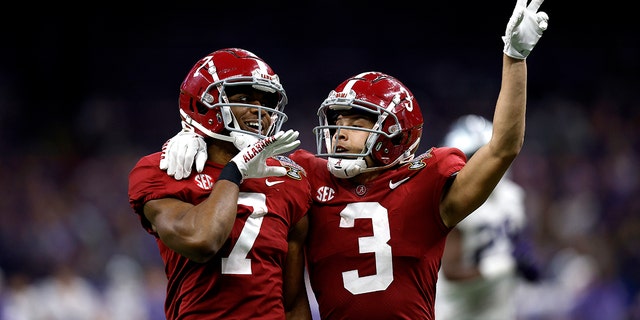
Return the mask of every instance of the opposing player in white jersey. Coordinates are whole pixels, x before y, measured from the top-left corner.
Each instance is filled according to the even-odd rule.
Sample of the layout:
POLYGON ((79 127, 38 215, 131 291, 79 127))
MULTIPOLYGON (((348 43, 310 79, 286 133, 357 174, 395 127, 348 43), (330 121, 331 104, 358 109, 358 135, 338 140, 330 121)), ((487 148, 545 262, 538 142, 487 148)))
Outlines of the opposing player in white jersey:
MULTIPOLYGON (((483 205, 459 223, 448 235, 442 259, 442 263, 437 284, 436 299, 436 320, 445 320, 483 319, 490 320, 511 320, 516 318, 516 308, 514 298, 515 290, 521 275, 532 280, 536 278, 535 267, 522 258, 529 257, 520 255, 524 245, 526 221, 524 189, 511 180, 508 171, 483 205)), ((493 126, 490 121, 478 115, 465 115, 454 122, 444 139, 443 146, 459 148, 469 158, 482 146, 490 140, 493 126)))

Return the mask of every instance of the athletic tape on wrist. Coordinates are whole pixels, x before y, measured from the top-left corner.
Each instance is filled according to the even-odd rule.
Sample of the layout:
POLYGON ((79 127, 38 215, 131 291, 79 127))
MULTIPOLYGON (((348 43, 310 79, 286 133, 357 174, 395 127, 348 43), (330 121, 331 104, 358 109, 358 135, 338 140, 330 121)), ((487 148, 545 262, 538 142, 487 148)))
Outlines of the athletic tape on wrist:
POLYGON ((232 182, 238 185, 238 186, 241 184, 242 180, 242 175, 235 162, 232 161, 227 164, 223 168, 218 178, 218 180, 227 180, 232 182))

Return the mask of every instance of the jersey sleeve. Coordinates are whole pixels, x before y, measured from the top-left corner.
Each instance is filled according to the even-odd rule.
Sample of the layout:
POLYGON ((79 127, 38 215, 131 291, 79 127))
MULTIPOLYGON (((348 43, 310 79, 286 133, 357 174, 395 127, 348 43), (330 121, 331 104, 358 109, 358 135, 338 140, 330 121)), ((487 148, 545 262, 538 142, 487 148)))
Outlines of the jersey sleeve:
MULTIPOLYGON (((293 213, 292 220, 292 224, 297 223, 307 212, 311 206, 312 201, 311 196, 311 187, 305 169, 296 162, 290 158, 285 156, 278 156, 273 158, 283 167, 287 168, 287 173, 284 178, 293 179, 293 187, 286 190, 288 196, 285 205, 290 206, 288 211, 293 213)), ((267 164, 272 165, 276 164, 269 160, 267 164)))
POLYGON ((169 197, 179 197, 183 188, 179 187, 178 182, 170 176, 164 171, 159 168, 160 153, 159 152, 141 158, 134 167, 129 174, 129 184, 128 189, 129 203, 133 210, 139 217, 144 228, 150 233, 155 234, 151 229, 151 225, 144 215, 143 208, 145 203, 151 200, 169 197))
POLYGON ((437 166, 437 168, 439 175, 444 177, 448 179, 448 178, 453 176, 459 171, 463 168, 467 161, 466 157, 462 151, 456 148, 444 147, 440 148, 432 148, 430 152, 435 161, 434 162, 437 166))

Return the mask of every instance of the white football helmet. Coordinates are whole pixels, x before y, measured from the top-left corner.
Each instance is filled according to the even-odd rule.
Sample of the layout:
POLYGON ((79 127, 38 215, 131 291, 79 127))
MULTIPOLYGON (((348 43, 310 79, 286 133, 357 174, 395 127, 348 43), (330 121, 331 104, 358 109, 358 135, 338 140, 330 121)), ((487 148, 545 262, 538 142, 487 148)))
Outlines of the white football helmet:
POLYGON ((454 147, 459 149, 469 158, 481 147, 491 140, 493 125, 492 127, 492 122, 481 116, 472 114, 471 114, 460 117, 452 123, 449 131, 446 135, 443 142, 443 146, 450 147, 454 147))

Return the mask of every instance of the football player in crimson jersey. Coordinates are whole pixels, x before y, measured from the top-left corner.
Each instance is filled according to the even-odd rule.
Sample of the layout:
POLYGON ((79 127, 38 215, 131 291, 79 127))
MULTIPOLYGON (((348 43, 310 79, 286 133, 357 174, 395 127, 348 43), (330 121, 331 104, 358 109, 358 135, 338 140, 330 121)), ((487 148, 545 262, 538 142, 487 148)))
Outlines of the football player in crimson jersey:
MULTIPOLYGON (((518 0, 504 35, 502 83, 495 109, 493 133, 490 141, 479 149, 467 163, 463 152, 455 148, 432 148, 423 154, 415 157, 422 132, 423 119, 419 105, 411 92, 399 80, 380 72, 365 72, 348 78, 329 94, 318 111, 320 125, 314 128, 318 148, 315 155, 303 150, 296 151, 289 156, 307 170, 314 201, 309 212, 309 231, 306 250, 310 281, 323 319, 433 319, 437 278, 446 238, 452 228, 483 203, 521 150, 524 138, 527 78, 526 58, 546 29, 548 17, 544 12, 537 12, 543 0, 534 0, 527 7, 527 0, 518 0)), ((176 161, 184 168, 190 168, 195 153, 175 146, 164 151, 167 157, 176 161)), ((176 136, 169 141, 181 147, 198 134, 193 132, 190 137, 176 136)))
POLYGON ((262 59, 243 49, 230 48, 216 51, 199 60, 190 71, 181 85, 179 104, 183 127, 190 132, 197 132, 206 139, 191 140, 196 145, 186 145, 205 153, 209 161, 200 163, 201 172, 183 180, 175 180, 159 168, 169 165, 159 152, 142 157, 129 174, 129 201, 147 232, 155 236, 168 280, 165 307, 166 319, 286 319, 309 319, 311 315, 304 280, 304 263, 303 246, 307 231, 307 212, 311 204, 310 189, 304 170, 288 158, 271 156, 290 151, 299 145, 296 131, 281 132, 280 128, 287 117, 282 111, 288 100, 276 74, 262 59))

